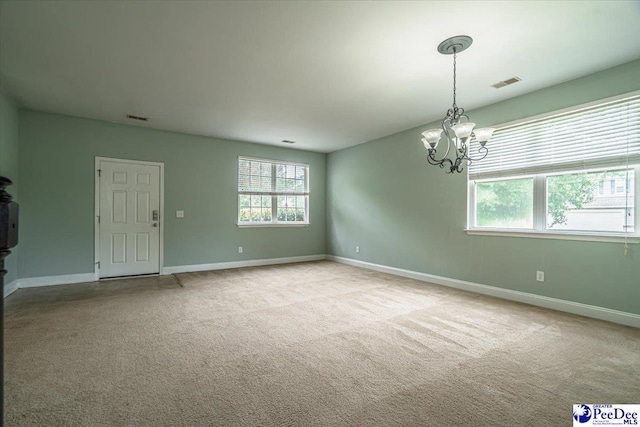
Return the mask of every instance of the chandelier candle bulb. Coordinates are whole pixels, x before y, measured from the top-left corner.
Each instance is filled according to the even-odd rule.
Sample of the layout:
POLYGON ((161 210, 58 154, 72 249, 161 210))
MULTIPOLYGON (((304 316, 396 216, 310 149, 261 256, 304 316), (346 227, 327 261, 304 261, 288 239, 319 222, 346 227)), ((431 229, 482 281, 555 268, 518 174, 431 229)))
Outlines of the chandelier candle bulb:
POLYGON ((475 125, 476 124, 471 122, 467 122, 465 123, 460 123, 456 125, 452 126, 453 131, 454 131, 457 138, 464 139, 468 138, 470 136, 475 125))
POLYGON ((491 138, 492 135, 495 130, 494 128, 482 128, 480 129, 476 129, 473 133, 477 141, 483 146, 485 145, 487 141, 491 138))
POLYGON ((433 129, 422 132, 423 137, 422 141, 425 146, 425 148, 430 149, 435 149, 437 146, 443 131, 442 129, 433 129))

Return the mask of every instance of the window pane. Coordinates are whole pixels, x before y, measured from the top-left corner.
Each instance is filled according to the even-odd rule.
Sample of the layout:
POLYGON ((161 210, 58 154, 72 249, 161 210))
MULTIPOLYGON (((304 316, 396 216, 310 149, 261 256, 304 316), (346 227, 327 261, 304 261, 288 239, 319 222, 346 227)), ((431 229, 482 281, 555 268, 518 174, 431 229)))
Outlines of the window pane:
POLYGON ((617 171, 583 172, 553 176, 547 177, 547 229, 560 230, 634 232, 634 170, 627 171, 619 170, 617 171), (605 182, 609 183, 609 191, 599 191, 605 187, 605 182), (629 192, 626 191, 626 184, 629 178, 629 192))
POLYGON ((249 161, 240 159, 239 162, 239 173, 241 174, 248 175, 250 170, 249 161))
POLYGON ((272 172, 272 164, 266 162, 250 161, 241 159, 239 162, 238 189, 241 191, 264 192, 272 192, 272 182, 271 178, 272 172))
POLYGON ((295 188, 295 179, 276 178, 276 191, 281 192, 294 192, 295 188))
POLYGON ((248 175, 239 175, 238 186, 239 191, 246 191, 250 190, 250 179, 248 175))
POLYGON ((261 163, 256 161, 252 161, 250 167, 250 171, 251 175, 260 175, 260 169, 261 163))
POLYGON ((271 222, 272 220, 271 216, 272 202, 272 197, 258 194, 250 195, 245 195, 243 194, 238 196, 239 206, 239 222, 271 222))
POLYGON ((305 212, 306 206, 306 200, 307 196, 278 196, 277 216, 277 220, 281 222, 304 222, 306 218, 305 212))
POLYGON ((259 176, 251 176, 250 179, 250 191, 259 191, 261 187, 261 181, 259 176))
POLYGON ((252 207, 251 210, 251 221, 254 222, 259 222, 261 218, 261 208, 256 208, 252 207))
POLYGON ((272 187, 272 184, 271 177, 261 177, 261 186, 259 190, 263 192, 270 192, 272 187))
POLYGON ((275 191, 286 193, 304 193, 307 191, 306 184, 307 167, 303 166, 285 165, 277 165, 276 170, 275 191))
POLYGON ((533 228, 533 178, 516 179, 486 182, 477 182, 476 187, 476 226, 481 227, 516 228, 533 228))

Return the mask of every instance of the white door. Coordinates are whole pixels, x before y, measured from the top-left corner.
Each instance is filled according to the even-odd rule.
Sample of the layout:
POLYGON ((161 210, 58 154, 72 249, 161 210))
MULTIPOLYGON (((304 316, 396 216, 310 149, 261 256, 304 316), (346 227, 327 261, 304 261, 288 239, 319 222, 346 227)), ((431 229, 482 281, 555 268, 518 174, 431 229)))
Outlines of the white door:
POLYGON ((99 174, 99 220, 98 224, 99 278, 133 275, 160 273, 160 165, 153 165, 124 162, 100 160, 98 164, 99 174))

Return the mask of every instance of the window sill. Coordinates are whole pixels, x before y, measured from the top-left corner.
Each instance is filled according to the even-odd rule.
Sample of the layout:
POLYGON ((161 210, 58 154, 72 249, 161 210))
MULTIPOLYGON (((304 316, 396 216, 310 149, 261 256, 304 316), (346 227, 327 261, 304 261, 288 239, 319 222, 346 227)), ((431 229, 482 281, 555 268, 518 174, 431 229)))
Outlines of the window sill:
POLYGON ((307 227, 311 224, 307 223, 237 223, 238 228, 280 228, 285 227, 289 228, 293 227, 294 228, 307 227))
POLYGON ((552 232, 547 231, 525 230, 502 229, 465 229, 465 232, 469 235, 499 236, 504 237, 535 238, 567 240, 602 242, 610 242, 617 243, 626 242, 634 244, 640 243, 640 238, 637 234, 611 233, 596 233, 569 231, 565 232, 556 231, 552 232))

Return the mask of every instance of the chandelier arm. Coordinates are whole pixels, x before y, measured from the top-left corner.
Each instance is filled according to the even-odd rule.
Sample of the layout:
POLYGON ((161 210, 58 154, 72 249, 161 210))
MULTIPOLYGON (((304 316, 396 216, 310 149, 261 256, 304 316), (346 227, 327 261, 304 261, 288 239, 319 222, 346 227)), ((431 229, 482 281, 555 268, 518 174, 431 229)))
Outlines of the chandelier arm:
POLYGON ((429 150, 427 158, 429 164, 434 165, 440 165, 441 162, 436 161, 432 153, 432 150, 429 150))
MULTIPOLYGON (((455 171, 459 173, 461 173, 463 169, 461 169, 462 162, 464 161, 465 157, 463 156, 458 156, 453 166, 455 166, 455 171)), ((453 170, 452 171, 453 173, 453 170)))
POLYGON ((466 156, 466 158, 469 162, 478 161, 479 161, 485 158, 488 154, 488 148, 484 147, 480 147, 478 150, 478 151, 481 155, 481 157, 475 158, 469 157, 471 156, 466 156))
POLYGON ((443 158, 439 160, 434 157, 435 150, 429 150, 429 154, 427 158, 429 164, 439 166, 440 168, 444 168, 446 163, 449 163, 449 165, 453 165, 453 162, 448 158, 443 158))
POLYGON ((447 119, 443 120, 442 125, 443 132, 446 136, 447 142, 447 149, 443 157, 444 158, 448 158, 449 156, 450 151, 451 147, 451 138, 449 133, 445 125, 446 124, 446 120, 447 119))
POLYGON ((468 147, 466 143, 461 140, 460 143, 460 148, 458 149, 456 144, 457 151, 459 152, 458 157, 462 157, 463 159, 467 158, 468 147))

